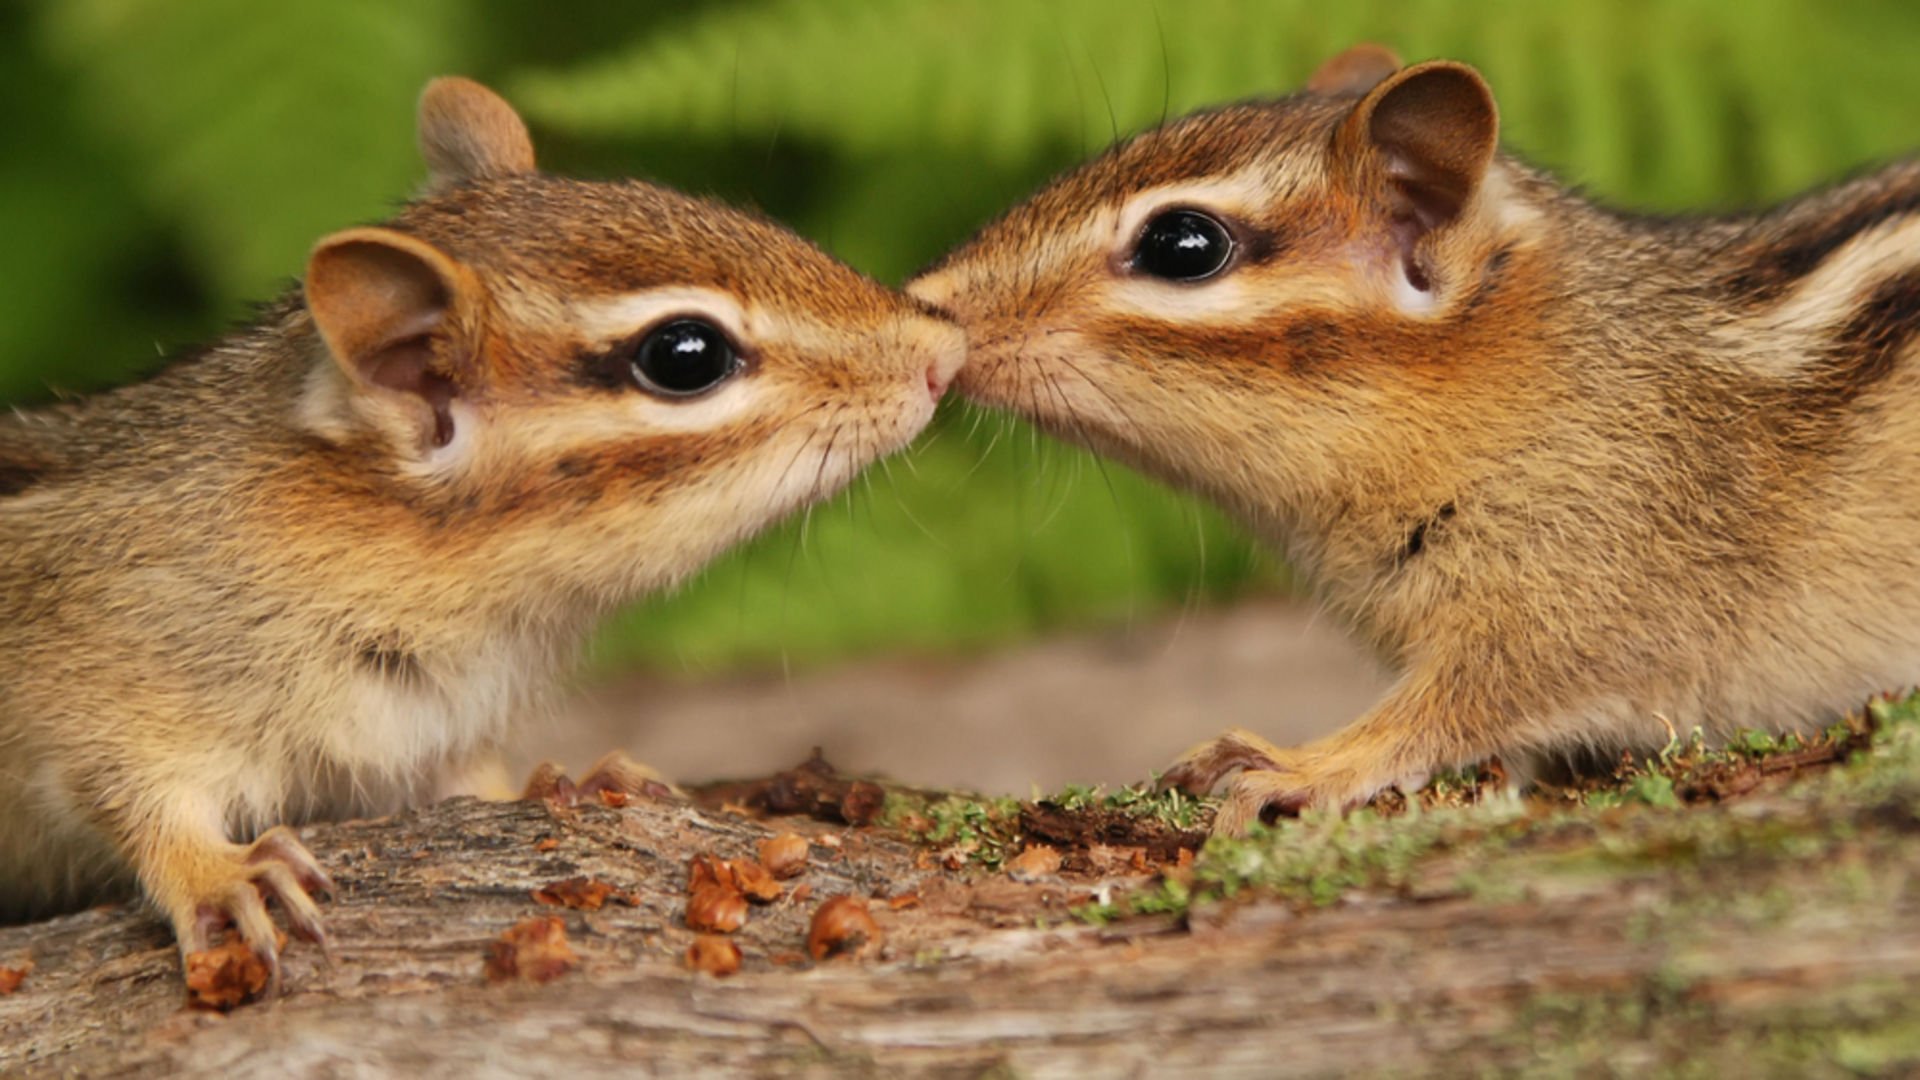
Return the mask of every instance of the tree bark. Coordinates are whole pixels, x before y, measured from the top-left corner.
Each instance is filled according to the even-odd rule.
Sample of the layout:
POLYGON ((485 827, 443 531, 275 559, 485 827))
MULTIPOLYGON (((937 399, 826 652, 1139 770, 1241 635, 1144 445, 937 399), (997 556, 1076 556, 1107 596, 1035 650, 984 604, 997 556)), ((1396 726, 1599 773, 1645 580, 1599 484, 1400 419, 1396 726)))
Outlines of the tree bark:
POLYGON ((1115 886, 1145 886, 1143 876, 1064 872, 950 871, 924 848, 881 830, 793 817, 761 822, 730 812, 639 800, 621 808, 457 800, 390 819, 308 827, 302 835, 340 887, 327 912, 333 960, 298 942, 285 952, 285 994, 223 1013, 186 1008, 177 955, 162 924, 139 906, 113 906, 0 932, 0 967, 32 958, 32 973, 0 1003, 0 1075, 591 1076, 642 1071, 716 1076, 782 1074, 1244 1075, 1618 1069, 1685 1063, 1732 1072, 1893 1072, 1920 1063, 1919 800, 1905 787, 1867 797, 1841 821, 1820 803, 1769 790, 1705 809, 1631 810, 1531 827, 1510 841, 1473 845, 1470 831, 1322 907, 1295 895, 1248 895, 1196 908, 1191 917, 1137 916, 1095 928, 1067 910, 1115 886), (814 840, 807 869, 735 934, 746 963, 727 979, 689 972, 682 960, 694 935, 683 924, 689 858, 751 856, 759 840, 787 829, 814 840), (489 945, 523 918, 558 914, 580 966, 547 983, 488 980, 489 945), (867 896, 885 944, 866 955, 814 960, 805 953, 810 915, 823 898, 867 896), (626 891, 595 912, 540 905, 533 891, 581 875, 626 891))

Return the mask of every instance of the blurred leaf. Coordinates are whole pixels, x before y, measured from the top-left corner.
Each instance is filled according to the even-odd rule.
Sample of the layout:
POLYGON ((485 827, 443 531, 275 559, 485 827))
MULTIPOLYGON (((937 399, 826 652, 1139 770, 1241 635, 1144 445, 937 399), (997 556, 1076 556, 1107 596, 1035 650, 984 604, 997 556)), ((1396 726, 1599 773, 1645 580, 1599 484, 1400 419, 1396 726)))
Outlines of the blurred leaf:
POLYGON ((129 369, 127 360, 153 362, 153 349, 116 333, 126 320, 97 318, 99 310, 131 302, 116 292, 130 252, 145 247, 154 229, 133 211, 128 190, 111 157, 74 130, 60 72, 51 70, 28 48, 18 11, 0 8, 0 101, 37 100, 39 107, 10 113, 6 127, 13 144, 33 151, 0 156, 0 231, 12 256, 0 260, 0 402, 42 397, 49 382, 71 389, 88 389, 129 369), (76 340, 75 327, 85 327, 91 340, 76 340))
POLYGON ((1384 40, 1412 58, 1446 54, 1482 66, 1503 102, 1508 140, 1618 197, 1670 207, 1788 192, 1824 176, 1833 163, 1905 150, 1920 119, 1919 81, 1898 42, 1920 34, 1920 6, 1886 3, 1818 4, 1803 0, 1755 0, 1735 10, 1713 0, 1629 0, 1610 4, 1356 0, 1338 6, 1297 0, 1191 0, 1177 5, 1146 0, 964 0, 771 0, 717 9, 584 66, 529 75, 513 85, 529 113, 561 129, 602 136, 681 134, 763 137, 776 132, 866 155, 912 147, 1009 163, 1056 145, 1101 146, 1113 131, 1135 131, 1192 108, 1296 87, 1318 62, 1357 40, 1384 40))
POLYGON ((421 86, 460 53, 460 5, 452 0, 338 0, 262 5, 244 0, 65 0, 41 2, 38 28, 44 47, 76 76, 82 113, 96 129, 120 143, 139 164, 134 178, 153 205, 183 221, 189 254, 227 305, 268 296, 303 265, 305 253, 321 234, 357 220, 378 218, 422 175, 413 149, 412 108, 421 86))

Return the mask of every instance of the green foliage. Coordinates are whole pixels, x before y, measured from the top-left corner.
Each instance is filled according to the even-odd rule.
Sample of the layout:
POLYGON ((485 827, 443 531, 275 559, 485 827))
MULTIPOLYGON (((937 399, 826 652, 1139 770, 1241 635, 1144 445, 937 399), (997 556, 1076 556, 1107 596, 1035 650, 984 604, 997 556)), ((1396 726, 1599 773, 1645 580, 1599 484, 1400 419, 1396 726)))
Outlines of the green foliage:
POLYGON ((65 0, 45 7, 38 29, 46 53, 73 74, 79 113, 97 136, 119 144, 140 163, 134 179, 151 208, 179 222, 189 257, 224 305, 266 297, 299 268, 316 237, 355 219, 377 218, 408 191, 419 171, 406 117, 424 79, 452 67, 460 54, 458 5, 451 0, 420 0, 402 5, 365 0, 279 5, 269 15, 249 0, 197 0, 190 4, 139 3, 128 0, 65 0), (314 168, 316 159, 340 159, 351 168, 314 168), (193 77, 180 78, 179 67, 191 64, 193 77))
POLYGON ((681 134, 797 138, 873 158, 931 151, 1017 165, 1062 152, 1081 157, 1109 140, 1193 108, 1292 89, 1322 60, 1357 40, 1386 41, 1410 58, 1447 55, 1480 65, 1500 93, 1507 138, 1616 196, 1674 206, 1728 201, 1796 188, 1825 176, 1836 161, 1904 149, 1920 110, 1902 52, 1887 45, 1920 34, 1920 9, 1888 3, 1821 5, 1798 0, 1757 0, 1736 10, 1710 0, 1636 0, 1607 4, 1544 4, 1528 0, 1486 0, 1474 4, 1365 0, 1336 5, 1300 0, 1195 0, 1172 6, 1152 0, 970 0, 770 0, 711 9, 677 30, 570 69, 529 75, 514 85, 535 116, 566 130, 602 136, 681 134))
MULTIPOLYGON (((1614 4, 1362 0, 1335 6, 1294 0, 951 0, 668 0, 643 6, 600 0, 554 9, 502 0, 250 5, 237 0, 36 0, 0 7, 0 111, 15 150, 0 166, 0 402, 43 400, 49 387, 89 390, 153 365, 157 349, 205 339, 300 270, 306 249, 327 230, 378 217, 420 178, 411 143, 412 99, 426 76, 458 70, 500 85, 526 109, 548 167, 586 174, 638 174, 761 206, 882 280, 899 280, 1055 171, 1127 133, 1196 106, 1291 88, 1323 58, 1360 37, 1386 41, 1410 57, 1447 54, 1478 63, 1495 83, 1509 143, 1614 199, 1656 209, 1726 205, 1779 195, 1906 149, 1920 125, 1920 74, 1905 57, 1920 36, 1920 8, 1881 0, 1840 5, 1764 0, 1735 8, 1706 0, 1630 0, 1614 4)), ((806 664, 865 649, 949 650, 1286 583, 1283 574, 1214 512, 1008 422, 949 412, 915 456, 723 561, 687 590, 624 615, 602 640, 601 664, 699 672, 742 665, 806 664)))
POLYGON ((1119 812, 1135 818, 1153 819, 1174 830, 1190 830, 1199 827, 1207 800, 1189 794, 1177 788, 1155 791, 1151 782, 1143 785, 1129 785, 1109 792, 1104 785, 1069 785, 1054 795, 1035 799, 1070 812, 1101 810, 1119 812))
POLYGON ((965 863, 989 870, 996 869, 1019 851, 1020 802, 1011 798, 949 795, 936 800, 928 800, 892 791, 883 807, 880 822, 886 827, 900 830, 922 843, 942 848, 960 856, 965 863))

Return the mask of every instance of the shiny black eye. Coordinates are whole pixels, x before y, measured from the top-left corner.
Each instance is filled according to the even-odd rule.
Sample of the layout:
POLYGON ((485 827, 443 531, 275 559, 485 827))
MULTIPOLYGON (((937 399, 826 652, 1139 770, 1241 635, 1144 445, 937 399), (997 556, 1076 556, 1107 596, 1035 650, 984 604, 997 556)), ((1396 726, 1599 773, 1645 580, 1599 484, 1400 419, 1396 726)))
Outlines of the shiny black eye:
POLYGON ((666 396, 689 396, 704 392, 728 378, 741 366, 736 350, 725 334, 712 324, 699 319, 683 318, 666 323, 649 332, 641 341, 632 361, 634 375, 644 389, 666 396))
POLYGON ((1234 253, 1234 242, 1225 225, 1210 215, 1192 209, 1175 209, 1158 214, 1147 222, 1138 239, 1129 265, 1134 271, 1174 282, 1196 282, 1215 276, 1227 267, 1234 253))

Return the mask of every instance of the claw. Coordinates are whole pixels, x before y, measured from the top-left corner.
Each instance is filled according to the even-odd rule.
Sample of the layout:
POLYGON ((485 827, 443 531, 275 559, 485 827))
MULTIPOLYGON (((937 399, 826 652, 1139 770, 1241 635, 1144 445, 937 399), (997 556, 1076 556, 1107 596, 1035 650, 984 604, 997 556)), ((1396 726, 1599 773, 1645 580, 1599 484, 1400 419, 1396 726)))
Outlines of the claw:
POLYGON ((300 889, 309 894, 320 893, 332 900, 338 888, 290 828, 284 825, 274 827, 261 835, 250 848, 247 858, 248 865, 275 863, 282 864, 292 871, 300 889))
POLYGON ((573 782, 565 773, 563 768, 557 762, 547 761, 537 766, 530 776, 521 796, 524 801, 544 800, 562 805, 575 805, 578 801, 578 792, 573 782))
POLYGON ((1272 825, 1285 816, 1296 816, 1315 801, 1299 775, 1272 771, 1249 771, 1236 778, 1227 791, 1213 823, 1213 834, 1231 837, 1244 836, 1254 823, 1272 825))
POLYGON ((544 762, 533 771, 521 797, 526 800, 542 799, 564 806, 572 806, 607 792, 658 800, 680 796, 681 792, 655 770, 633 759, 623 751, 615 750, 603 756, 578 783, 571 780, 556 762, 544 762))
POLYGON ((229 942, 240 942, 267 974, 266 991, 278 994, 283 988, 280 954, 285 938, 276 926, 266 904, 273 899, 285 913, 287 926, 295 937, 317 944, 331 960, 322 914, 313 894, 335 892, 334 883, 291 830, 282 826, 267 831, 250 846, 222 845, 189 862, 195 873, 182 888, 184 902, 175 908, 175 929, 184 961, 213 949, 216 933, 230 927, 229 942))
POLYGON ((1232 728, 1218 737, 1190 748, 1157 780, 1156 789, 1162 791, 1176 788, 1201 796, 1210 793, 1220 781, 1236 771, 1279 771, 1285 769, 1289 753, 1246 729, 1232 728))
POLYGON ((683 794, 654 769, 633 759, 622 750, 612 750, 594 764, 580 785, 581 794, 586 797, 609 791, 635 796, 657 799, 677 796, 683 794))

